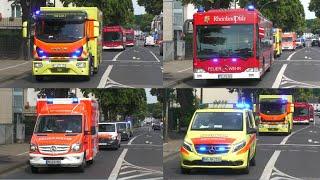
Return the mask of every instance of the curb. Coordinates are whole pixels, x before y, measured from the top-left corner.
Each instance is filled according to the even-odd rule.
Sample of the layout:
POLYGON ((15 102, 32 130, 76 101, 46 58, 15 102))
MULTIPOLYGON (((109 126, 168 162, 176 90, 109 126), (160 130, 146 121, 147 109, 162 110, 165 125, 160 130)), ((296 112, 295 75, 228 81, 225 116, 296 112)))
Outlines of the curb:
POLYGON ((17 163, 4 169, 0 170, 0 175, 2 175, 9 172, 21 167, 28 165, 28 160, 24 161, 23 161, 19 163, 17 163))
POLYGON ((191 75, 192 76, 188 76, 184 78, 171 82, 165 85, 164 84, 164 88, 173 88, 179 84, 181 84, 182 83, 193 79, 193 76, 191 75))

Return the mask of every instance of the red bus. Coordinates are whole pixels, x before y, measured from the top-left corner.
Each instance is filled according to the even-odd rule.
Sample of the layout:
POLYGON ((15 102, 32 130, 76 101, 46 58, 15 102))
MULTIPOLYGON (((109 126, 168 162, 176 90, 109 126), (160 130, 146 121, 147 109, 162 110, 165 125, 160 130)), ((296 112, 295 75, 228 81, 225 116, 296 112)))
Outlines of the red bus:
POLYGON ((305 102, 296 102, 294 103, 294 107, 293 122, 296 123, 304 123, 309 124, 310 120, 310 107, 311 105, 305 102))
POLYGON ((193 21, 193 46, 194 48, 193 57, 194 79, 261 79, 265 72, 270 70, 271 65, 274 59, 273 43, 272 22, 265 18, 258 10, 252 8, 250 9, 240 9, 224 10, 220 9, 214 10, 210 10, 206 12, 198 12, 194 14, 193 21))
POLYGON ((120 26, 107 26, 103 28, 103 49, 105 50, 114 49, 118 49, 125 50, 126 46, 126 32, 124 28, 120 26))
POLYGON ((126 29, 126 46, 134 46, 135 45, 134 30, 132 29, 126 29))

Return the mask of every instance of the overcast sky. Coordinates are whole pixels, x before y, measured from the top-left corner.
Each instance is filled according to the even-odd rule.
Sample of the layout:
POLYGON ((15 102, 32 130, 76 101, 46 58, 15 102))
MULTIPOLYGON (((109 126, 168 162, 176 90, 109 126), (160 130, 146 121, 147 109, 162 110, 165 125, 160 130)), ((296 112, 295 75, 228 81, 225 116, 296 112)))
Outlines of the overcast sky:
POLYGON ((136 15, 145 14, 145 8, 138 5, 137 0, 132 0, 134 8, 134 14, 136 15))
POLYGON ((157 99, 157 97, 156 96, 152 96, 150 93, 151 88, 150 90, 150 88, 145 88, 147 99, 147 103, 149 104, 158 102, 157 99))
POLYGON ((308 7, 309 7, 310 0, 300 0, 304 7, 305 11, 306 19, 312 19, 316 18, 315 15, 315 13, 314 12, 310 12, 308 7))

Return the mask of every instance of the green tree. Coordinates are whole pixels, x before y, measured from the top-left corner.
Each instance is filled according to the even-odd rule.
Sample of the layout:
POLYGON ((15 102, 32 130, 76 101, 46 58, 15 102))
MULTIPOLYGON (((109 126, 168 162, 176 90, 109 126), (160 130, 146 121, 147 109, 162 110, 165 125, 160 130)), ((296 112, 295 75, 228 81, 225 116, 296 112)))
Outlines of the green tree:
POLYGON ((138 0, 138 5, 143 6, 145 7, 145 11, 149 14, 155 15, 159 15, 163 10, 163 1, 161 0, 138 0))
POLYGON ((65 98, 74 97, 74 94, 69 93, 71 92, 70 89, 66 88, 36 88, 35 91, 38 92, 37 94, 39 98, 65 98))
POLYGON ((306 28, 312 32, 314 34, 320 34, 320 18, 316 18, 314 19, 310 19, 306 20, 306 28))
POLYGON ((205 10, 214 9, 225 8, 229 8, 232 2, 234 2, 234 0, 182 0, 180 1, 184 4, 188 4, 189 3, 193 4, 197 7, 199 7, 201 6, 205 8, 205 10))
POLYGON ((163 113, 162 108, 163 108, 161 103, 157 102, 158 103, 149 104, 147 105, 148 109, 148 114, 156 119, 162 119, 162 115, 163 113))
POLYGON ((137 28, 144 32, 150 32, 151 30, 151 23, 154 17, 154 15, 148 14, 145 14, 141 15, 135 15, 135 20, 136 28, 137 28))
MULTIPOLYGON (((303 6, 300 0, 279 0, 275 2, 270 3, 270 0, 255 0, 256 6, 256 8, 261 10, 261 13, 273 22, 274 26, 274 27, 278 27, 283 29, 284 32, 293 31, 301 33, 304 30, 305 26, 305 14, 303 6)), ((248 3, 253 2, 250 0, 239 0, 239 6, 244 7, 248 5, 248 3)))
POLYGON ((320 5, 320 1, 318 0, 311 0, 309 6, 309 10, 315 12, 315 14, 319 19, 320 17, 320 7, 319 9, 320 5))
POLYGON ((104 18, 104 24, 107 25, 121 25, 127 27, 132 27, 132 26, 134 22, 134 14, 132 0, 120 0, 122 1, 116 0, 92 0, 88 1, 80 0, 60 0, 63 2, 64 6, 71 4, 78 6, 86 6, 91 7, 89 6, 97 7, 103 12, 104 18))
POLYGON ((130 116, 136 119, 144 119, 147 112, 147 105, 146 94, 144 89, 81 89, 82 93, 87 96, 91 93, 97 98, 103 113, 106 121, 112 121, 116 120, 119 114, 123 119, 126 117, 130 116))

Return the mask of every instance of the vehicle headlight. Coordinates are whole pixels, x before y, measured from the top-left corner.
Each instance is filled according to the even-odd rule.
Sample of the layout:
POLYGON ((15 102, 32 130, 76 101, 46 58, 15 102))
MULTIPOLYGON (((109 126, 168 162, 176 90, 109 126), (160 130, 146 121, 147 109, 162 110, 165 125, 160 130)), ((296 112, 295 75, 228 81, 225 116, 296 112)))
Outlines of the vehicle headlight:
POLYGON ((81 150, 81 144, 79 143, 75 144, 73 144, 71 148, 73 150, 71 151, 77 152, 81 150))
POLYGON ((201 69, 194 69, 194 73, 206 73, 205 70, 201 69))
POLYGON ((41 68, 43 66, 42 62, 35 62, 34 65, 35 68, 41 68))
POLYGON ((184 141, 183 146, 185 149, 191 152, 193 152, 192 148, 193 150, 192 145, 192 144, 188 142, 184 141))
POLYGON ((233 147, 233 152, 237 152, 238 151, 244 147, 245 147, 246 143, 246 141, 244 140, 240 142, 235 144, 233 147))
POLYGON ((112 136, 111 138, 112 140, 116 140, 117 138, 117 136, 112 136))
POLYGON ((34 152, 38 150, 36 149, 38 149, 36 144, 30 144, 30 152, 34 152))

